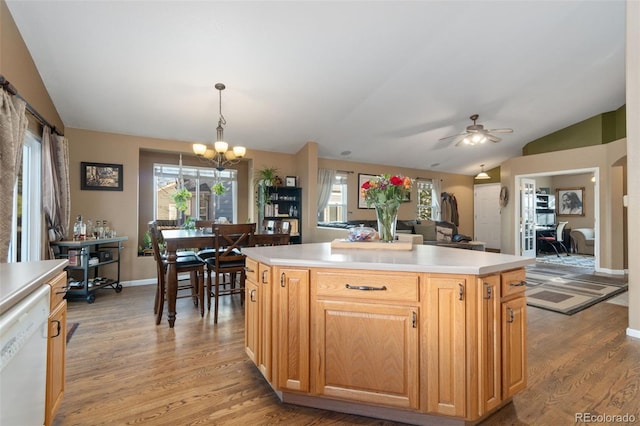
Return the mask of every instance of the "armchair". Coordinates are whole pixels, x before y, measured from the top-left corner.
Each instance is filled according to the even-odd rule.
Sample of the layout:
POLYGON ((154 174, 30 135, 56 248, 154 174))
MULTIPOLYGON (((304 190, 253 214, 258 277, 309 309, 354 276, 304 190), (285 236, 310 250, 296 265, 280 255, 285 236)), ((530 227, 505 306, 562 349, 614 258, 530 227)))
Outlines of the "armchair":
POLYGON ((575 244, 578 254, 594 255, 594 251, 595 233, 593 228, 578 228, 571 231, 570 235, 575 244))

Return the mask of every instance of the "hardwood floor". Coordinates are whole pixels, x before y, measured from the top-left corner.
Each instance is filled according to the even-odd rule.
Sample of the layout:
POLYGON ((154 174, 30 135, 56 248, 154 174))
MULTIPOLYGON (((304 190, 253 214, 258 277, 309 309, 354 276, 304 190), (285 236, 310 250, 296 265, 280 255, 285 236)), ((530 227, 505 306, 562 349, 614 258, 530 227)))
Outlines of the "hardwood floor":
MULTIPOLYGON (((396 423, 321 410, 282 404, 244 353, 244 316, 239 297, 222 297, 219 322, 215 327, 211 314, 202 318, 189 299, 179 299, 175 329, 169 329, 165 316, 160 326, 156 326, 153 311, 154 286, 126 287, 119 295, 111 290, 101 290, 92 305, 80 300, 68 304, 68 321, 80 323, 67 348, 66 391, 53 425, 112 425, 135 424, 164 425, 266 425, 275 424, 298 425, 392 425, 396 423)), ((625 307, 607 303, 601 303, 571 317, 528 307, 528 387, 514 398, 513 402, 484 421, 482 425, 575 425, 575 412, 612 415, 631 414, 640 423, 640 341, 626 336, 627 312, 625 307)))

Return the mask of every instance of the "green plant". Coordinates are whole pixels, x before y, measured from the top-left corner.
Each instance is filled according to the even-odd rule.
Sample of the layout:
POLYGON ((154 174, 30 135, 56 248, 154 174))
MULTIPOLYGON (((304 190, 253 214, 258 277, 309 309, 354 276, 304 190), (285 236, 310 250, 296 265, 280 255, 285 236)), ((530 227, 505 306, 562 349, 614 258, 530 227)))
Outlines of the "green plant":
POLYGON ((184 229, 190 230, 194 230, 195 228, 195 221, 193 217, 190 216, 186 218, 184 223, 182 227, 184 229))
POLYGON ((220 183, 213 184, 211 188, 214 193, 214 194, 219 196, 224 194, 226 191, 226 189, 223 184, 219 182, 220 183))
POLYGON ((265 204, 270 204, 270 200, 268 198, 268 187, 272 186, 274 181, 277 177, 278 168, 274 167, 264 167, 256 171, 254 180, 256 185, 257 194, 256 199, 256 204, 259 210, 261 210, 265 204))
POLYGON ((151 248, 152 244, 152 240, 151 238, 150 231, 147 230, 144 235, 143 238, 143 249, 146 249, 151 248))
POLYGON ((171 196, 171 197, 175 204, 178 211, 185 212, 187 209, 187 205, 188 201, 192 196, 191 192, 185 188, 181 188, 176 190, 171 196))

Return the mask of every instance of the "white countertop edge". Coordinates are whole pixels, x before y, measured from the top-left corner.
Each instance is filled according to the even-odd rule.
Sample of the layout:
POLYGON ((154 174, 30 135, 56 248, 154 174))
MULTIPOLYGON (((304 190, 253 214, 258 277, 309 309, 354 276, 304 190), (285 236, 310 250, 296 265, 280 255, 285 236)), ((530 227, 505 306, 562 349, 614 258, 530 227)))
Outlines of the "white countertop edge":
POLYGON ((523 267, 535 263, 535 259, 518 256, 454 248, 431 246, 415 246, 411 252, 355 249, 332 249, 329 242, 308 244, 270 247, 247 248, 242 251, 255 260, 273 266, 283 266, 311 268, 315 267, 345 269, 381 270, 385 271, 433 273, 484 275, 523 267))

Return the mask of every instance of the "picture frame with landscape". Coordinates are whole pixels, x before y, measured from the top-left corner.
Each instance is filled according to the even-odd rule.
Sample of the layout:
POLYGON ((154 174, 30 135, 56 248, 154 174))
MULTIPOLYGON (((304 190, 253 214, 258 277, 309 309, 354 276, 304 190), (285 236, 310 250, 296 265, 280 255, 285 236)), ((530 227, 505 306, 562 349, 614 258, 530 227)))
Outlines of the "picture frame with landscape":
POLYGON ((118 191, 123 191, 123 165, 121 164, 95 163, 91 162, 81 162, 81 190, 95 190, 118 191))

